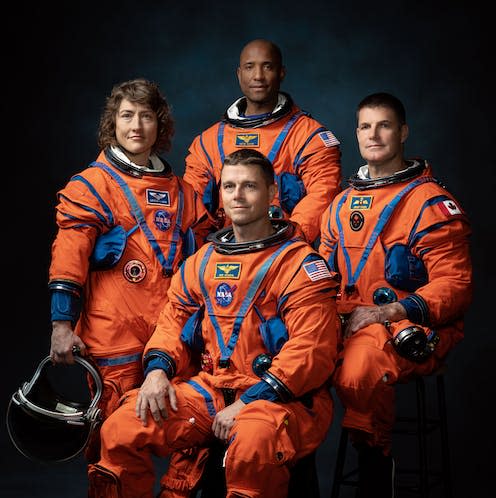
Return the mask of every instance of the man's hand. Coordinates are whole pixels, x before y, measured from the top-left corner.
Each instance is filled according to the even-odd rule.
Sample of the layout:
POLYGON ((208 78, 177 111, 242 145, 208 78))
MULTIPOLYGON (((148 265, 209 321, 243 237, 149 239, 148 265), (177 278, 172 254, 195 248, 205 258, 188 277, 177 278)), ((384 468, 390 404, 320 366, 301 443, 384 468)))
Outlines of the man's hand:
POLYGON ((377 323, 381 323, 383 324, 388 321, 398 321, 407 318, 406 309, 399 303, 396 302, 380 306, 359 306, 353 310, 346 324, 344 332, 344 337, 347 338, 351 337, 354 333, 370 324, 377 323))
POLYGON ((54 364, 74 364, 73 347, 77 348, 82 356, 86 356, 86 347, 82 340, 73 331, 72 326, 70 321, 52 321, 52 328, 50 356, 54 364))
POLYGON ((245 405, 245 403, 239 399, 233 403, 217 413, 215 417, 212 425, 212 429, 216 437, 223 441, 227 441, 229 436, 229 432, 234 424, 236 416, 245 405))
POLYGON ((143 426, 147 426, 148 409, 150 411, 153 419, 157 423, 162 424, 164 420, 168 417, 168 413, 165 398, 168 397, 170 405, 173 411, 177 411, 177 402, 175 390, 168 379, 166 373, 159 368, 148 373, 139 391, 136 404, 136 414, 142 421, 143 426))

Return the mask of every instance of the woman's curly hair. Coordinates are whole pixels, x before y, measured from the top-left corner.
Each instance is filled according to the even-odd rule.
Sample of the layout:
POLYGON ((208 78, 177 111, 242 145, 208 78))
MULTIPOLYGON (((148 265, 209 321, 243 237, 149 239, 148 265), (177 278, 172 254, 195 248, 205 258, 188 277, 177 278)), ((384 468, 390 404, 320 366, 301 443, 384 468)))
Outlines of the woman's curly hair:
POLYGON ((169 151, 171 147, 171 139, 174 133, 174 121, 171 114, 171 109, 165 98, 160 91, 158 85, 142 78, 132 80, 120 83, 114 86, 110 95, 106 100, 106 104, 100 119, 100 123, 98 133, 98 146, 102 149, 114 145, 118 145, 115 132, 116 126, 116 116, 123 98, 133 103, 149 106, 157 115, 158 124, 157 139, 152 148, 152 153, 157 153, 161 151, 169 151))

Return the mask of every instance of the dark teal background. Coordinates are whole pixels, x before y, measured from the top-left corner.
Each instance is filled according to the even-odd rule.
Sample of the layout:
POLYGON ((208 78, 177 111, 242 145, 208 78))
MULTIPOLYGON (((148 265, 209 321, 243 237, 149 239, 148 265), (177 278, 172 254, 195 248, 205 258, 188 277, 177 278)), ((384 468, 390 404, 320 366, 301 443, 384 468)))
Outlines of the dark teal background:
MULTIPOLYGON (((156 81, 172 105, 177 127, 169 159, 178 175, 183 173, 185 153, 193 137, 220 117, 227 105, 240 95, 235 72, 241 47, 255 37, 269 38, 281 46, 288 75, 282 86, 298 104, 331 129, 342 143, 342 165, 345 179, 361 164, 355 140, 355 108, 360 99, 373 91, 391 91, 404 101, 410 128, 406 154, 428 158, 439 177, 459 200, 473 222, 474 302, 466 321, 466 338, 450 356, 446 383, 455 498, 490 496, 493 491, 494 433, 494 372, 496 333, 493 316, 495 224, 495 142, 494 75, 494 29, 491 15, 479 2, 427 1, 257 1, 167 1, 69 2, 56 7, 50 3, 13 3, 11 14, 2 13, 3 133, 2 147, 4 245, 3 312, 4 355, 2 383, 2 412, 12 392, 32 376, 36 365, 48 351, 50 334, 46 285, 50 244, 53 236, 55 193, 73 175, 96 157, 96 128, 104 100, 114 83, 140 76, 156 81)), ((80 461, 54 468, 45 468, 24 459, 11 445, 2 426, 1 437, 0 493, 2 497, 78 498, 85 496, 85 465, 80 461)), ((322 497, 328 496, 338 430, 335 424, 318 455, 322 497)))

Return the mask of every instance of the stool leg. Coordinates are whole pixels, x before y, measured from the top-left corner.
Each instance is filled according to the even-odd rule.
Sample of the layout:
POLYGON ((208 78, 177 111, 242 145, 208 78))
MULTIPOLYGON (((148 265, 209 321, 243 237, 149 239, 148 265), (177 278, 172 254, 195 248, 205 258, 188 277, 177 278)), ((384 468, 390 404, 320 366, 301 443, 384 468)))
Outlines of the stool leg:
POLYGON ((429 489, 428 474, 427 445, 426 446, 427 423, 426 409, 425 386, 424 379, 421 377, 416 377, 417 404, 418 430, 419 459, 420 483, 420 496, 423 498, 428 498, 429 489))
POLYGON ((304 496, 307 498, 320 498, 320 492, 318 475, 316 463, 316 451, 299 460, 291 470, 288 489, 289 489, 287 498, 300 498, 304 496))
POLYGON ((338 498, 340 492, 340 488, 343 478, 343 471, 346 458, 347 447, 348 443, 348 432, 346 428, 342 428, 340 438, 334 474, 331 493, 331 498, 338 498))
POLYGON ((451 478, 450 459, 447 424, 447 413, 444 380, 444 375, 438 375, 436 379, 438 395, 439 425, 440 423, 441 441, 442 465, 442 471, 444 491, 444 498, 452 498, 452 485, 451 478))

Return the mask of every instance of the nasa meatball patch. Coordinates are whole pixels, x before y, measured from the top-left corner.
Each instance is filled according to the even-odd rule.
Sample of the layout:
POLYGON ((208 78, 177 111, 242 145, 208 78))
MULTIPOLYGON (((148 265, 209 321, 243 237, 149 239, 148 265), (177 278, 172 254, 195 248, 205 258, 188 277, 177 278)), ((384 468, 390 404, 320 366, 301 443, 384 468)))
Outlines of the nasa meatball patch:
POLYGON ((232 302, 234 297, 234 293, 237 287, 236 285, 231 286, 226 283, 222 283, 217 286, 215 293, 215 299, 218 305, 225 307, 229 306, 232 302))
POLYGON ((154 219, 154 223, 157 228, 161 231, 168 231, 171 226, 171 217, 172 217, 170 213, 164 210, 158 210, 155 212, 154 219))

